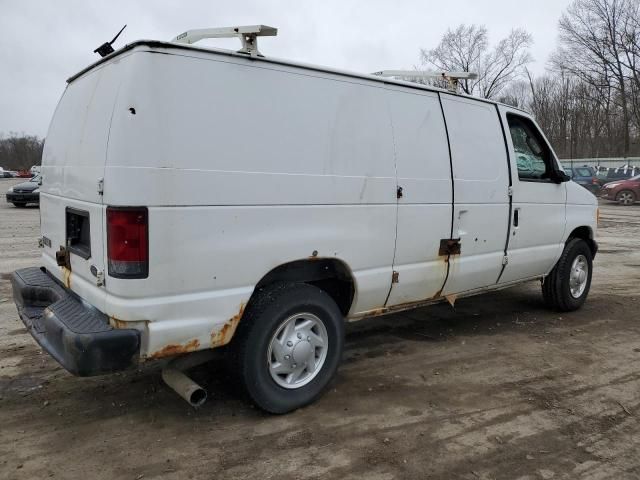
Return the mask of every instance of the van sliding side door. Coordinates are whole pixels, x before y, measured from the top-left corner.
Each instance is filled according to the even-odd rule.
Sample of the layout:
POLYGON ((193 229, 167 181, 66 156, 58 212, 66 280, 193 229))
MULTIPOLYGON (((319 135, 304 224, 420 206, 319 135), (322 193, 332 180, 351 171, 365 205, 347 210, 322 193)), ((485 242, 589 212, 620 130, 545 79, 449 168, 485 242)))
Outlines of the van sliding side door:
POLYGON ((451 170, 444 119, 437 92, 420 91, 408 92, 404 89, 389 86, 388 96, 393 128, 398 187, 397 231, 393 281, 386 305, 391 306, 426 300, 439 296, 445 281, 447 272, 446 258, 439 255, 441 239, 448 239, 451 233, 452 200, 451 170))

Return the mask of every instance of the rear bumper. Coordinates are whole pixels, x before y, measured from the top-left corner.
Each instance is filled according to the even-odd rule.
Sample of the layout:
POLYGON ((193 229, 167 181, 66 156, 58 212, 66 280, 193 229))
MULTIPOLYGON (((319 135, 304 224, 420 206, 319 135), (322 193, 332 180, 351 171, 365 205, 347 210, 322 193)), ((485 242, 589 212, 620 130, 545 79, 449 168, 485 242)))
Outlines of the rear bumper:
POLYGON ((21 319, 35 340, 68 371, 79 376, 89 376, 110 373, 134 367, 138 364, 140 346, 140 332, 133 329, 116 329, 109 325, 107 316, 84 302, 57 282, 43 269, 33 267, 15 271, 12 276, 13 295, 21 319))

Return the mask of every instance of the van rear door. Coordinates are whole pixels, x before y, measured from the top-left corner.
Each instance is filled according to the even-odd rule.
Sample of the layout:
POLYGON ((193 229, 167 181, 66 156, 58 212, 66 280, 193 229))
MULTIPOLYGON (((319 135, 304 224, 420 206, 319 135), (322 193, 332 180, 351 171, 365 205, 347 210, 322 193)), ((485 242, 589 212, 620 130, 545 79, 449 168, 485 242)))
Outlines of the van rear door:
POLYGON ((106 63, 73 80, 67 87, 58 105, 48 132, 43 153, 43 182, 40 195, 41 215, 41 228, 44 246, 43 259, 45 267, 69 288, 98 308, 103 309, 104 292, 100 285, 100 279, 105 269, 104 213, 101 189, 101 184, 104 173, 111 117, 118 89, 120 64, 106 63))

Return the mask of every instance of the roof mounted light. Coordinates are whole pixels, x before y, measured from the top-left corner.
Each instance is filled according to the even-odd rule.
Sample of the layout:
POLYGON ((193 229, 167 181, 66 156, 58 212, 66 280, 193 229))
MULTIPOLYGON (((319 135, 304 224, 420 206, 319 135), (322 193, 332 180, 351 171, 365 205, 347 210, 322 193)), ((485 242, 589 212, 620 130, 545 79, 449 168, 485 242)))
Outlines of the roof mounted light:
POLYGON ((277 28, 263 25, 252 25, 250 26, 242 26, 214 28, 189 30, 175 37, 171 42, 180 43, 193 44, 203 39, 212 38, 229 38, 238 37, 242 43, 242 48, 237 52, 247 54, 253 56, 262 56, 258 50, 257 45, 257 36, 277 36, 277 28))

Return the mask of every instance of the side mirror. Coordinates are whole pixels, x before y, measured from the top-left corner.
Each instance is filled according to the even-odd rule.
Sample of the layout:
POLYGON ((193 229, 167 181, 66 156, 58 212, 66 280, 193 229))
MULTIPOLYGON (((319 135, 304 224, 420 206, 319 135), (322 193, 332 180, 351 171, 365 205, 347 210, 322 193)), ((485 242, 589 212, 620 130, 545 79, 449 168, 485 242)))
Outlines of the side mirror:
POLYGON ((571 178, 568 174, 563 171, 559 170, 558 170, 554 172, 553 179, 558 184, 570 181, 572 179, 571 178))

